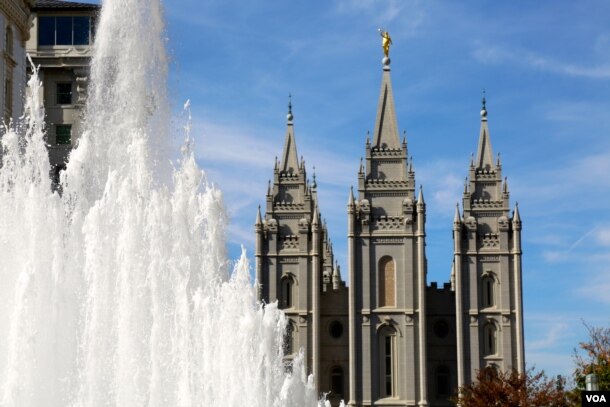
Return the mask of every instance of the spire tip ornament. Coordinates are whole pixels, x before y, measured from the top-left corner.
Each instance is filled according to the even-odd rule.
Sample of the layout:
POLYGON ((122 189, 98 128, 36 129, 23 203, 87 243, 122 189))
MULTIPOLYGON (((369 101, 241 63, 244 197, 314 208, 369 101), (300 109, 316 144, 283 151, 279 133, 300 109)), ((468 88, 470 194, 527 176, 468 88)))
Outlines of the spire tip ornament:
POLYGON ((482 109, 480 113, 482 119, 486 120, 487 116, 486 101, 486 99, 485 94, 486 94, 485 90, 483 90, 482 105, 482 109))
POLYGON ((292 107, 291 99, 291 95, 289 92, 289 98, 288 109, 287 120, 289 124, 291 124, 293 120, 292 107))
POLYGON ((384 69, 389 67, 391 61, 389 57, 389 53, 390 47, 392 44, 392 40, 390 36, 389 32, 385 31, 380 28, 378 28, 378 32, 379 32, 382 38, 382 46, 384 53, 384 57, 382 60, 382 64, 384 65, 384 69))

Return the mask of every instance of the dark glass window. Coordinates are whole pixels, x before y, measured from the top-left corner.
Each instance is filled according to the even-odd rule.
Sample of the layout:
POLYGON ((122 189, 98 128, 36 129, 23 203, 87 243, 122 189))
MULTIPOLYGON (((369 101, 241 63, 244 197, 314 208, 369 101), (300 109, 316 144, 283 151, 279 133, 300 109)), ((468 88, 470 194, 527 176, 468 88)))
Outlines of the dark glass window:
POLYGON ((90 21, 89 17, 73 17, 73 45, 89 45, 90 26, 89 21, 90 21))
POLYGON ((66 83, 57 83, 57 104, 62 105, 68 105, 72 104, 72 83, 68 82, 66 83))
POLYGON ((385 337, 384 344, 384 355, 385 369, 384 373, 385 377, 385 395, 390 397, 393 393, 393 380, 392 375, 393 371, 392 360, 392 337, 388 335, 385 337))
POLYGON ((70 125, 56 125, 56 144, 71 144, 71 134, 72 126, 70 125))
POLYGON ((55 44, 55 17, 43 16, 38 18, 38 41, 39 45, 44 46, 51 46, 55 44))
POLYGON ((73 31, 72 22, 72 17, 56 17, 56 41, 55 45, 73 45, 72 38, 72 29, 73 31))
POLYGON ((91 31, 92 19, 87 16, 41 16, 38 20, 38 42, 40 46, 67 45, 89 45, 91 42, 91 31))

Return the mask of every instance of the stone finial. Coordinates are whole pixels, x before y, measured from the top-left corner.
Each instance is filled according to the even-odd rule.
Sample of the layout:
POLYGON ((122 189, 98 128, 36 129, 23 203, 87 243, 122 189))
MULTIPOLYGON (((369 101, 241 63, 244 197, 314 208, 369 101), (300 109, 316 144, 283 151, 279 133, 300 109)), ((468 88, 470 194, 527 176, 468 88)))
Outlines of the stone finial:
POLYGON ((456 208, 454 218, 454 224, 458 224, 462 221, 461 220, 459 209, 459 203, 456 203, 456 208))
POLYGON ((259 204, 258 206, 257 215, 256 219, 255 226, 260 226, 262 225, 261 208, 259 204))
POLYGON ((312 188, 315 189, 317 188, 317 183, 316 179, 315 166, 313 166, 313 174, 312 176, 313 180, 312 184, 312 188))
POLYGON ((354 186, 350 187, 350 192, 348 200, 348 206, 353 206, 355 202, 353 191, 353 187, 354 186))
POLYGON ((519 210, 519 206, 517 201, 515 205, 513 220, 513 223, 521 223, 520 215, 519 210))
POLYGON ((291 95, 289 92, 289 100, 288 107, 287 122, 288 124, 292 124, 294 117, 292 111, 291 95))
POLYGON ((483 90, 482 104, 482 108, 480 113, 482 120, 487 120, 487 114, 486 103, 485 90, 483 90))
POLYGON ((425 203, 423 193, 423 187, 421 184, 420 186, 417 200, 417 204, 418 206, 426 204, 425 203))

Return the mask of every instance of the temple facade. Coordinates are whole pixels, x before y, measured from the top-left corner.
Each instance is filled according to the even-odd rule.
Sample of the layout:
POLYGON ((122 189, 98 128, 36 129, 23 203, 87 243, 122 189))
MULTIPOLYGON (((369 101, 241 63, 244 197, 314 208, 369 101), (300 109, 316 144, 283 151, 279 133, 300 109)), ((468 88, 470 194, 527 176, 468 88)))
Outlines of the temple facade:
POLYGON ((348 191, 347 270, 349 286, 345 284, 339 265, 334 262, 333 248, 318 200, 315 177, 309 184, 304 160, 297 153, 292 111, 290 106, 283 155, 275 162, 273 180, 269 182, 263 214, 260 207, 256 219, 256 275, 259 299, 266 303, 277 301, 289 319, 284 348, 287 367, 301 349, 318 391, 327 395, 334 406, 342 399, 350 406, 451 406, 457 388, 474 380, 477 370, 490 366, 503 370, 524 371, 523 321, 521 275, 521 222, 517 206, 511 212, 508 187, 499 158, 493 157, 484 98, 477 155, 472 158, 463 192, 462 207, 456 207, 453 225, 453 260, 448 282, 441 286, 427 282, 426 233, 426 209, 423 186, 417 184, 405 137, 401 139, 395 111, 391 80, 390 59, 383 59, 381 87, 373 134, 365 140, 365 153, 357 175, 357 189, 348 191))

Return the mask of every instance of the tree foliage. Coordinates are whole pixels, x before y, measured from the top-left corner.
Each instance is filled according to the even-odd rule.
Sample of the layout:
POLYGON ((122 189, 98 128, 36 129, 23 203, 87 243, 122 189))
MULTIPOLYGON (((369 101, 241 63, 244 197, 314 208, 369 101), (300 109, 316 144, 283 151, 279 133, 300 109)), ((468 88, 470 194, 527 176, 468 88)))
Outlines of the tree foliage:
POLYGON ((589 333, 589 341, 579 343, 579 348, 574 350, 574 361, 576 365, 573 376, 576 387, 570 394, 570 398, 574 405, 580 405, 581 393, 586 387, 586 376, 592 373, 597 375, 599 390, 610 390, 610 328, 598 327, 593 327, 584 322, 583 323, 589 333))
POLYGON ((598 376, 599 390, 610 390, 610 328, 594 327, 584 323, 589 335, 589 341, 579 343, 579 349, 575 351, 574 359, 576 366, 574 373, 574 381, 579 389, 585 389, 585 381, 586 375, 593 373, 598 376))
POLYGON ((564 407, 568 405, 564 389, 565 381, 560 376, 555 380, 548 379, 543 371, 536 373, 531 369, 522 374, 515 371, 504 372, 488 367, 477 372, 476 382, 464 386, 458 390, 458 396, 454 401, 463 407, 488 407, 492 406, 513 407, 539 407, 543 406, 564 407))

